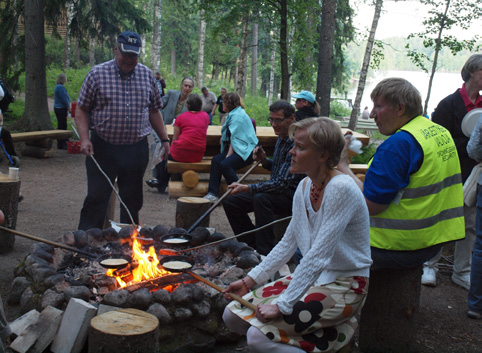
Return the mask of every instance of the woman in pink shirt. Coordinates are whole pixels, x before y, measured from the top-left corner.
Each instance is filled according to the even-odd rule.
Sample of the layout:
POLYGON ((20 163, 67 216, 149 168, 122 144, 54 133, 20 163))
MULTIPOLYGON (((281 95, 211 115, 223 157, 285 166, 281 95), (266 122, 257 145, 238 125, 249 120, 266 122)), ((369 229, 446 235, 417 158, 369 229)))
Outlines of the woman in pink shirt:
MULTIPOLYGON (((191 94, 187 99, 186 104, 188 111, 180 115, 175 119, 173 140, 170 149, 170 155, 167 159, 187 163, 195 163, 201 161, 204 155, 206 148, 206 140, 207 130, 209 123, 209 118, 207 113, 202 110, 202 100, 200 96, 196 94, 191 94)), ((160 193, 164 193, 169 181, 170 175, 167 170, 167 161, 165 159, 155 167, 158 168, 158 183, 157 188, 160 193)))

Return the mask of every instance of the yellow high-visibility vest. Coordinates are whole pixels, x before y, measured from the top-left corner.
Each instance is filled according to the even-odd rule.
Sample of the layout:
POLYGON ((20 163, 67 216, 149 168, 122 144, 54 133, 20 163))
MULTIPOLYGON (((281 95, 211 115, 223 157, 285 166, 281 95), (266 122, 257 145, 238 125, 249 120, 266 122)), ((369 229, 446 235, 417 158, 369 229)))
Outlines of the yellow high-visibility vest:
POLYGON ((422 147, 423 153, 423 161, 419 170, 410 176, 410 181, 406 188, 402 189, 386 210, 370 218, 370 242, 373 247, 390 250, 416 250, 426 248, 437 244, 460 239, 465 237, 462 182, 460 165, 456 147, 449 131, 442 127, 419 115, 402 127, 399 131, 406 131, 412 135, 422 147))

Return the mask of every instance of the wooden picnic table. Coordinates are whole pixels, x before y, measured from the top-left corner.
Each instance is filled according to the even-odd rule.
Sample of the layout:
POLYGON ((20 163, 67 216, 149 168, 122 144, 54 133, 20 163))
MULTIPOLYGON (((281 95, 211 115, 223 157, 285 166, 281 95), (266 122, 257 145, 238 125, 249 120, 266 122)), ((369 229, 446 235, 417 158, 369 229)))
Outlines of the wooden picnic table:
MULTIPOLYGON (((264 149, 268 155, 273 155, 278 136, 274 132, 272 127, 258 126, 256 128, 256 134, 259 141, 259 145, 263 146, 264 149)), ((209 125, 206 138, 207 146, 205 156, 213 156, 219 154, 220 150, 221 126, 215 125, 209 125)), ((354 132, 354 136, 361 141, 364 146, 369 144, 370 136, 356 132, 354 132)), ((167 125, 166 127, 169 138, 172 138, 173 134, 173 125, 167 125)), ((345 133, 348 129, 342 127, 342 132, 345 133)))

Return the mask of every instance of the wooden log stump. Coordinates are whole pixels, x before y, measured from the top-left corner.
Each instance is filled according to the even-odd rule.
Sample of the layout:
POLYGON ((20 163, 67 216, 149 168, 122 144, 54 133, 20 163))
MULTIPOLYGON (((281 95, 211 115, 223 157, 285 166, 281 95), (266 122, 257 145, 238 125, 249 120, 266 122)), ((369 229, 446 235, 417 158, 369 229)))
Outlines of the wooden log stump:
MULTIPOLYGON (((18 204, 21 180, 12 180, 5 174, 0 174, 0 210, 2 210, 5 216, 4 227, 12 229, 16 229, 17 216, 18 210, 18 204)), ((7 232, 0 230, 0 254, 6 253, 12 251, 14 247, 15 235, 7 232)))
MULTIPOLYGON (((208 200, 198 197, 181 197, 177 199, 176 208, 176 226, 181 228, 188 229, 210 208, 211 204, 208 200)), ((205 227, 209 227, 209 214, 201 222, 198 226, 205 227)))
POLYGON ((381 353, 407 353, 416 351, 415 326, 416 315, 418 311, 420 302, 421 286, 422 265, 416 267, 404 269, 379 269, 371 271, 370 276, 369 288, 366 302, 361 312, 359 343, 362 352, 381 353))
MULTIPOLYGON (((174 181, 170 180, 168 188, 170 198, 191 197, 202 197, 208 193, 208 181, 200 181, 196 187, 192 188, 187 188, 182 181, 174 181)), ((222 181, 220 185, 220 191, 218 196, 220 196, 227 191, 227 186, 225 181, 222 181)))
POLYGON ((91 321, 89 330, 88 349, 88 353, 110 353, 127 352, 158 353, 160 349, 159 340, 159 321, 155 316, 140 310, 134 309, 119 309, 121 310, 110 311, 95 317, 91 321))
POLYGON ((39 159, 51 157, 55 155, 55 150, 54 148, 48 149, 40 147, 30 146, 26 145, 22 148, 21 153, 22 155, 37 158, 39 159))
POLYGON ((52 148, 53 144, 53 140, 50 138, 44 138, 42 139, 34 140, 30 141, 26 141, 25 144, 26 146, 37 147, 42 148, 48 150, 52 148))
POLYGON ((184 172, 183 171, 182 178, 183 184, 188 188, 193 188, 197 186, 199 182, 199 175, 195 172, 192 170, 188 170, 184 172))

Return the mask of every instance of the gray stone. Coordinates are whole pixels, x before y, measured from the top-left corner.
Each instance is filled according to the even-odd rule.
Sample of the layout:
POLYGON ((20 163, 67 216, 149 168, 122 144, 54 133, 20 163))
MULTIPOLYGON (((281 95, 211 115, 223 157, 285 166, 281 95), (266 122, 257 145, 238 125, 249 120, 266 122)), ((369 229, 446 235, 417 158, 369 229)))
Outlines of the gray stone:
POLYGON ((65 233, 64 233, 62 237, 62 240, 66 245, 73 246, 75 245, 75 235, 73 234, 74 233, 70 231, 65 233))
POLYGON ((99 228, 90 228, 92 229, 88 229, 86 232, 89 237, 91 237, 97 241, 101 241, 103 238, 102 230, 99 228))
POLYGON ((128 301, 129 293, 127 290, 121 289, 119 290, 113 291, 106 294, 103 299, 103 304, 121 307, 126 307, 128 301))
POLYGON ((38 252, 39 251, 44 251, 50 254, 53 254, 54 252, 54 247, 44 243, 36 243, 32 245, 31 252, 34 253, 38 252))
POLYGON ((159 303, 154 303, 148 308, 147 313, 149 313, 157 317, 159 321, 160 325, 169 324, 172 320, 172 319, 169 313, 163 305, 159 303))
POLYGON ((239 256, 242 252, 249 251, 254 252, 254 249, 243 242, 239 242, 237 247, 233 254, 233 257, 235 257, 239 256))
POLYGON ((85 286, 71 286, 66 289, 64 293, 66 303, 67 302, 69 302, 71 298, 76 298, 84 300, 86 302, 88 302, 90 297, 90 289, 85 286))
POLYGON ((189 351, 196 353, 208 352, 212 351, 215 346, 216 342, 215 338, 211 335, 204 332, 200 330, 195 330, 192 333, 192 341, 189 346, 189 351))
POLYGON ((216 263, 212 266, 210 266, 208 270, 210 278, 211 277, 216 277, 223 273, 225 269, 225 265, 221 263, 216 263))
POLYGON ((220 292, 219 294, 213 297, 212 304, 212 309, 217 312, 222 313, 229 302, 228 300, 224 298, 224 294, 223 296, 220 292))
POLYGON ((50 265, 50 263, 43 259, 33 254, 29 254, 26 258, 25 260, 25 264, 27 272, 32 275, 32 268, 36 265, 40 265, 45 267, 49 267, 50 265))
POLYGON ((39 299, 40 299, 39 295, 34 294, 30 286, 23 293, 20 299, 20 314, 22 315, 34 309, 40 311, 40 306, 39 299))
POLYGON ((75 241, 75 246, 79 248, 82 248, 86 246, 88 242, 88 234, 83 230, 77 230, 73 232, 75 241))
POLYGON ((32 274, 31 272, 32 277, 35 282, 42 282, 47 278, 56 274, 58 273, 52 268, 50 267, 46 267, 39 265, 34 265, 36 264, 32 265, 32 274))
POLYGON ((56 308, 61 309, 65 301, 64 294, 62 293, 58 293, 50 289, 46 290, 42 297, 41 302, 41 308, 42 310, 46 308, 48 306, 52 306, 56 308))
POLYGON ((26 272, 26 267, 24 263, 22 263, 20 264, 14 268, 14 276, 16 277, 29 275, 28 274, 27 270, 26 272))
POLYGON ((110 227, 110 228, 103 229, 103 237, 106 241, 111 242, 116 240, 119 239, 119 236, 117 232, 114 228, 110 227))
POLYGON ((259 260, 255 253, 251 251, 244 251, 240 253, 240 254, 236 259, 236 266, 243 269, 248 269, 254 267, 258 265, 260 261, 259 260))
POLYGON ((51 264, 53 263, 54 259, 52 255, 45 251, 41 250, 37 250, 32 254, 46 261, 51 264))
POLYGON ((186 308, 179 308, 175 310, 174 315, 174 320, 177 322, 182 322, 190 320, 193 316, 193 314, 191 310, 186 308))
POLYGON ((209 302, 205 300, 198 303, 196 303, 192 304, 191 308, 194 314, 200 318, 204 318, 208 317, 211 311, 211 306, 209 302))
POLYGON ((45 279, 44 283, 47 288, 50 288, 64 281, 64 275, 62 274, 55 274, 45 279))
POLYGON ((131 307, 138 309, 145 310, 148 308, 151 301, 151 295, 148 289, 146 288, 142 288, 138 290, 137 290, 130 295, 128 301, 128 306, 131 307))
POLYGON ((190 303, 193 297, 192 289, 190 287, 184 286, 178 286, 171 294, 171 296, 173 303, 179 304, 190 303))
POLYGON ((160 289, 160 290, 153 292, 152 295, 153 301, 162 304, 169 304, 171 301, 171 293, 164 289, 160 289))
POLYGON ((159 240, 160 238, 161 237, 165 235, 169 232, 168 228, 163 225, 157 225, 152 229, 151 236, 155 241, 159 240))
POLYGON ((185 285, 188 287, 192 290, 192 297, 194 301, 199 302, 203 300, 204 298, 204 292, 202 288, 199 285, 192 283, 185 285))
POLYGON ((231 267, 223 273, 220 277, 220 279, 224 282, 222 283, 228 284, 244 277, 245 275, 245 271, 237 266, 232 266, 234 267, 231 267))
POLYGON ((15 305, 20 303, 20 301, 21 297, 24 292, 32 283, 31 281, 24 277, 17 277, 13 280, 7 302, 10 305, 15 305))

